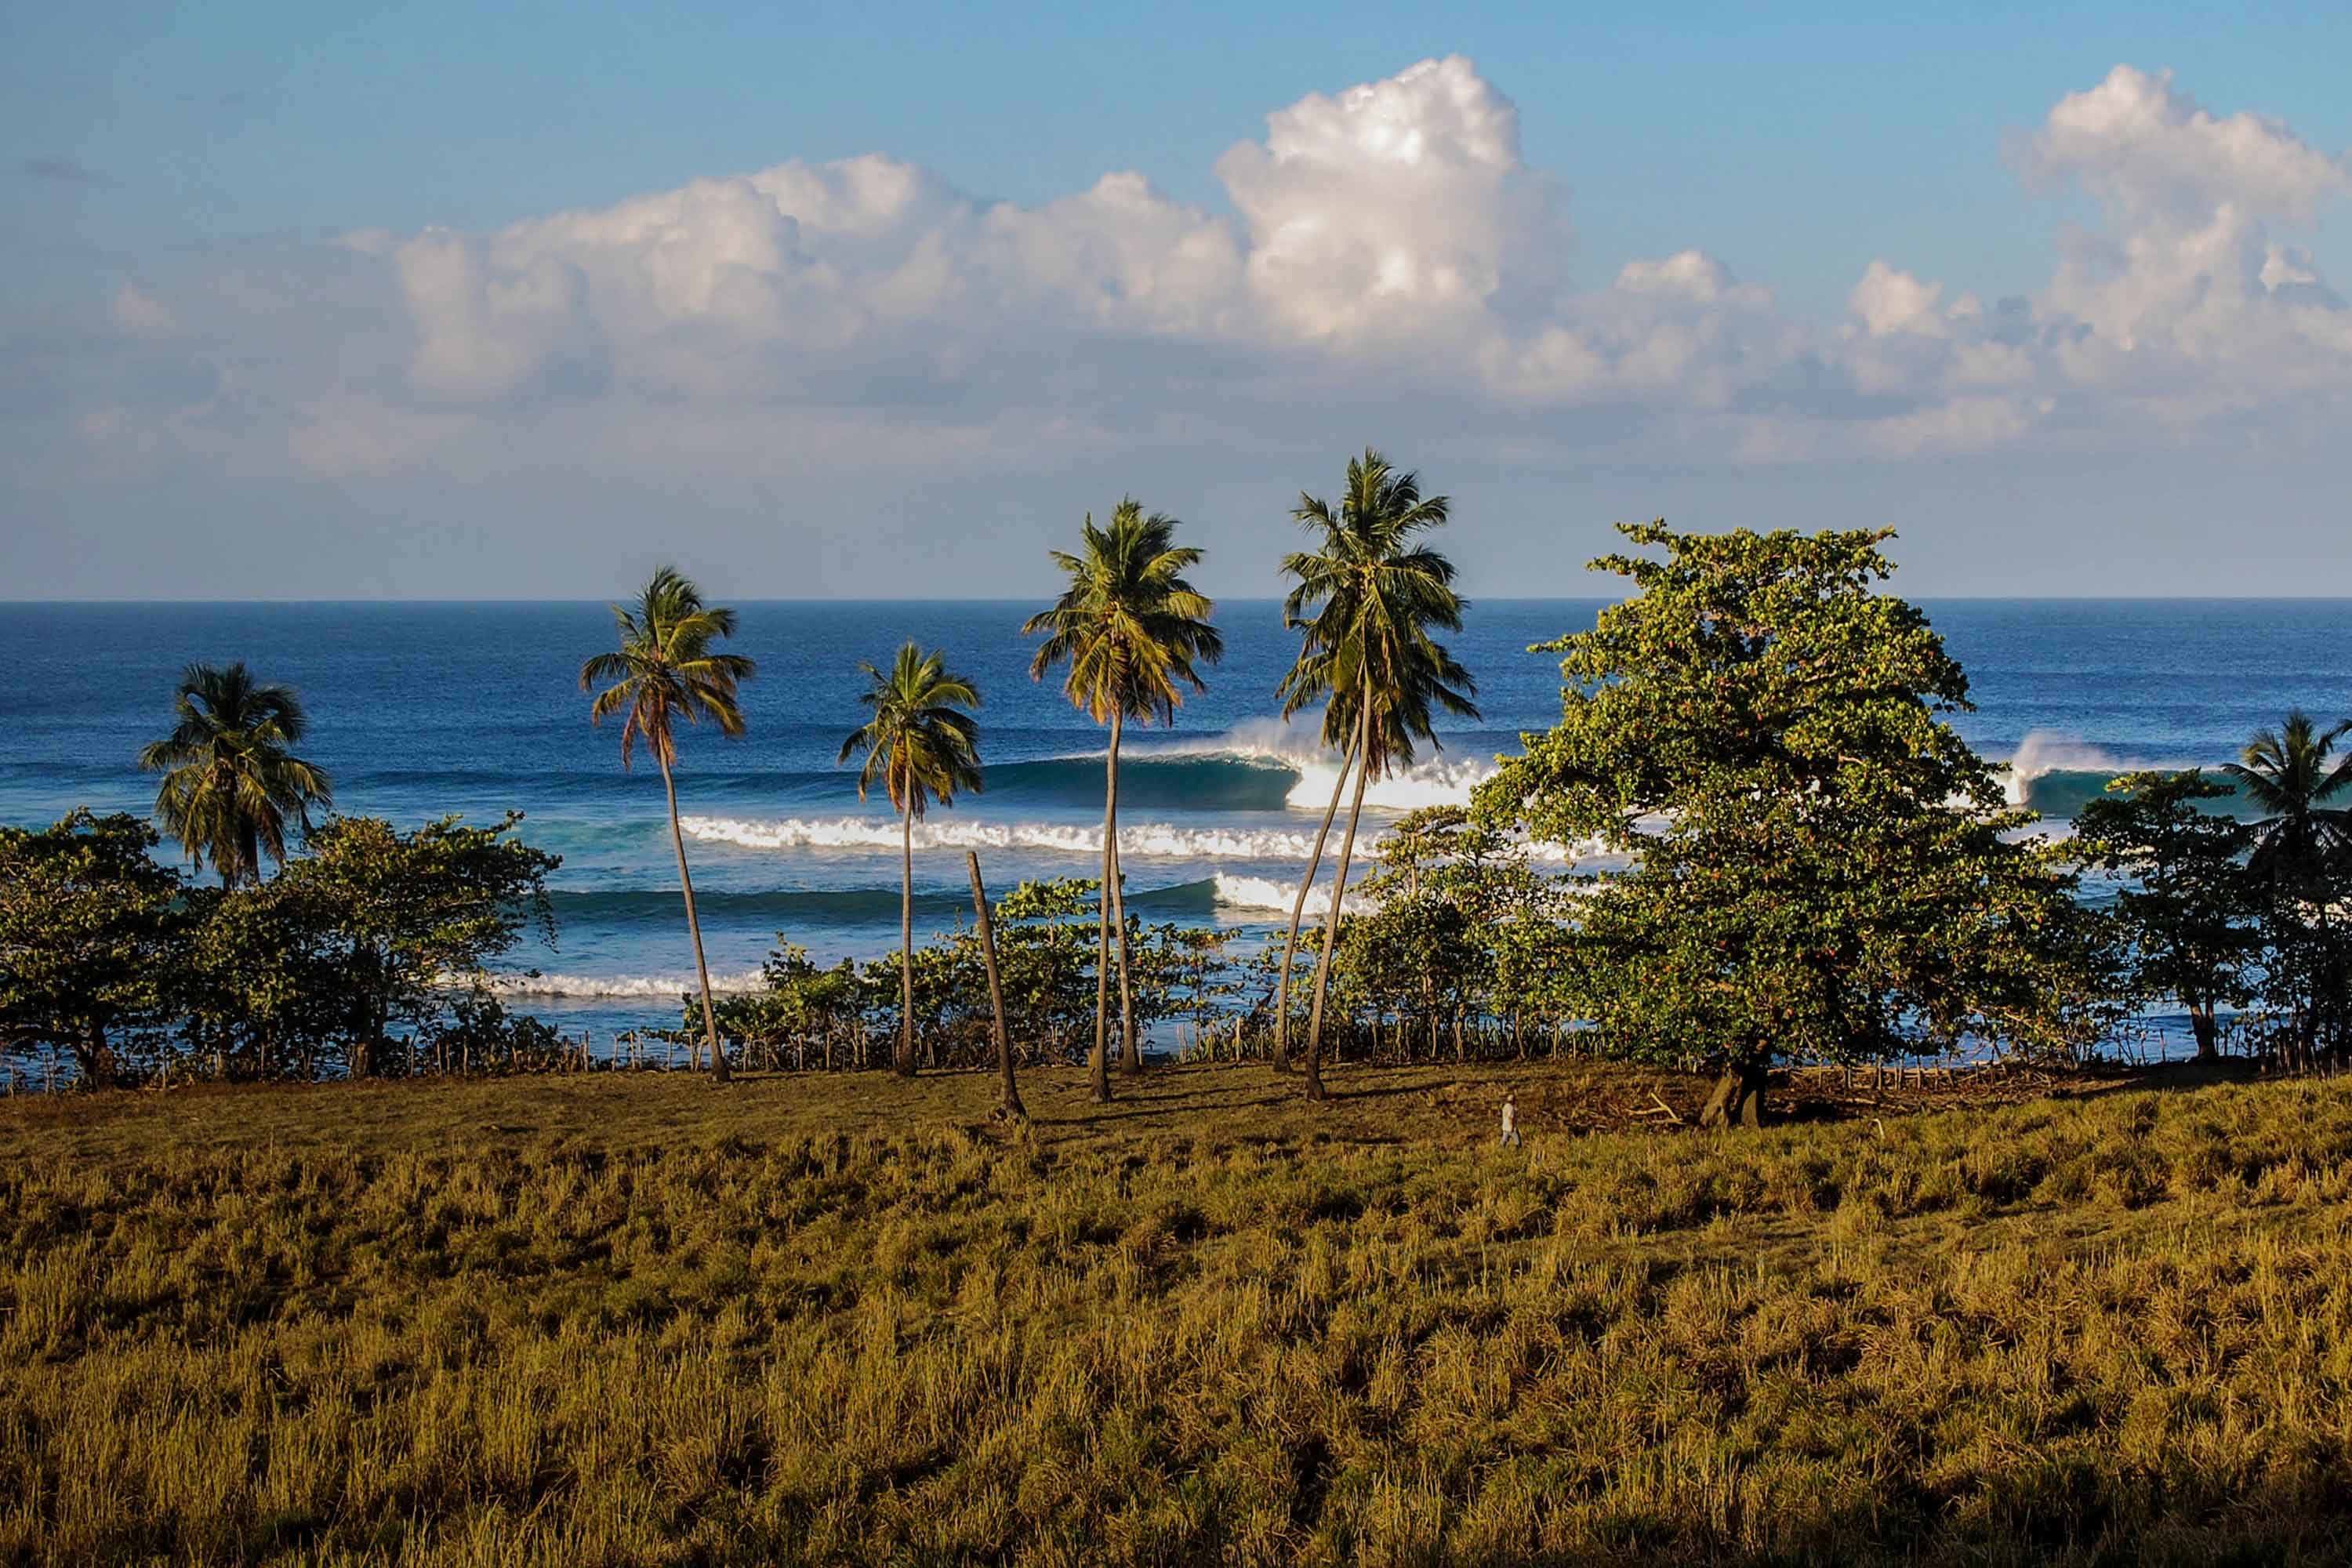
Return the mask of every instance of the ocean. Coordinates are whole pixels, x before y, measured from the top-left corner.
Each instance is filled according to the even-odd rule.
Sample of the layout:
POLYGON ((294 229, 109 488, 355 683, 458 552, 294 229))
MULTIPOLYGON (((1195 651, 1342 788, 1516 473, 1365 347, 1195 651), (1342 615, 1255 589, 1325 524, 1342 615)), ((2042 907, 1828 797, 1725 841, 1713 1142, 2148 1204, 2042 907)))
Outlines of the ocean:
MULTIPOLYGON (((583 658, 614 643, 610 611, 599 603, 306 604, 20 604, 0 607, 0 822, 38 826, 78 805, 145 813, 154 791, 133 760, 168 725, 177 672, 186 662, 244 659, 260 678, 297 687, 312 719, 304 753, 334 774, 337 808, 411 826, 453 812, 478 822, 520 809, 524 837, 563 858, 553 880, 557 941, 516 951, 502 984, 512 1005, 575 1033, 674 1024, 692 971, 656 770, 621 768, 617 727, 592 728, 576 677, 583 658)), ((859 659, 884 662, 906 637, 939 647, 980 686, 987 791, 933 812, 916 837, 916 919, 921 931, 946 930, 971 909, 962 849, 978 848, 993 890, 1027 878, 1089 875, 1099 849, 1103 734, 1047 683, 1029 679, 1028 602, 740 602, 737 648, 761 664, 743 694, 749 733, 731 742, 707 729, 684 733, 678 786, 714 983, 748 986, 779 931, 824 963, 890 952, 898 939, 898 831, 886 800, 861 801, 836 752, 858 720, 859 659)), ((2307 600, 2059 601, 1928 601, 1925 607, 1969 675, 1977 707, 1956 724, 1986 756, 2011 764, 2011 793, 2058 828, 2118 770, 2219 763, 2298 704, 2328 721, 2352 714, 2344 650, 2352 602, 2307 600)), ((1227 655, 1170 730, 1129 731, 1122 778, 1122 844, 1132 906, 1147 918, 1277 931, 1334 774, 1308 729, 1283 726, 1272 694, 1297 646, 1273 601, 1224 601, 1217 611, 1227 655)), ((1526 731, 1548 728, 1559 710, 1558 659, 1527 646, 1591 626, 1601 601, 1475 601, 1454 649, 1477 679, 1484 719, 1444 730, 1441 749, 1368 796, 1368 827, 1416 805, 1459 800, 1526 731)))

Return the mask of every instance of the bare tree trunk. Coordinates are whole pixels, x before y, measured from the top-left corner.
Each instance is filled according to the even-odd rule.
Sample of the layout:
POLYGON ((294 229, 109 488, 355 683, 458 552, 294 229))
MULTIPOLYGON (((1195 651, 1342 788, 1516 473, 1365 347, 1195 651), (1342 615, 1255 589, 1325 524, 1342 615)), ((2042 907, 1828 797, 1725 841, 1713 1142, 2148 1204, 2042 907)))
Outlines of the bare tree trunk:
POLYGON ((1360 697, 1359 730, 1355 752, 1358 764, 1348 826, 1342 843, 1317 973, 1305 1065, 1306 1090, 1308 1099, 1318 1101, 1328 1099, 1319 1074, 1320 1035, 1333 959, 1354 842, 1359 829, 1363 796, 1369 775, 1368 753, 1371 704, 1360 697))
POLYGON ((1122 1068, 1129 1073, 1141 1072, 1143 1065, 1136 1032, 1130 972, 1131 963, 1128 931, 1124 921, 1123 878, 1116 833, 1118 763, 1124 717, 1116 711, 1112 714, 1108 767, 1106 839, 1110 868, 1108 886, 1117 945, 1118 976, 1121 1015, 1122 1068))
POLYGON ((2218 1035, 2214 1005, 2210 1002, 2191 1002, 2187 1005, 2196 1047, 2196 1059, 2201 1063, 2218 1059, 2218 1035))
POLYGON ((732 1078, 716 1027, 715 1011, 687 857, 684 848, 673 774, 668 760, 657 752, 665 784, 673 843, 681 879, 681 889, 696 962, 707 1043, 710 1051, 713 1082, 726 1085, 732 1078))
POLYGON ((1019 1097, 993 943, 992 914, 985 895, 977 851, 968 851, 968 861, 975 903, 978 930, 987 976, 992 1014, 994 1040, 1001 1079, 999 1114, 1013 1121, 1026 1121, 1025 1110, 1019 1097))
POLYGON ((1112 957, 1110 933, 1111 890, 1115 881, 1115 800, 1108 784, 1101 862, 1101 884, 1098 894, 1097 989, 1094 1043, 1089 1060, 1089 1072, 1094 1101, 1107 1104, 1112 1098, 1108 1072, 1108 998, 1112 957))
POLYGON ((1276 994, 1274 1065, 1276 1070, 1288 1070, 1286 1042, 1291 973, 1303 912, 1354 758, 1343 752, 1329 801, 1296 897, 1284 947, 1276 994))
POLYGON ((902 810, 902 935, 901 965, 902 1016, 899 1047, 894 1066, 899 1077, 909 1078, 916 1076, 913 1034, 913 997, 911 952, 911 838, 912 805, 902 810))

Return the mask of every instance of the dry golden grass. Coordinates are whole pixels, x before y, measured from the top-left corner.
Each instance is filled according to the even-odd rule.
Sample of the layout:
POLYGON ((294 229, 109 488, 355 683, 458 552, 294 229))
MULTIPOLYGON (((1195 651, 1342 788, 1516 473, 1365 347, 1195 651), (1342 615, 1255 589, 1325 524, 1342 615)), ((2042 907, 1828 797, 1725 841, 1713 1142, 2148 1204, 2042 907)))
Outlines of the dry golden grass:
POLYGON ((1030 1130, 993 1128, 986 1077, 756 1079, 730 1091, 655 1076, 127 1095, 0 1105, 0 1558, 15 1562, 609 1563, 736 1562, 1509 1563, 1648 1560, 2336 1562, 2352 1551, 2352 1085, 2315 1081, 2213 1085, 1788 1127, 1752 1136, 1565 1131, 1577 1092, 1626 1094, 1627 1078, 1534 1067, 1349 1070, 1337 1105, 1314 1111, 1263 1068, 1160 1069, 1097 1111, 1076 1074, 1029 1074, 1030 1130), (1503 1086, 1517 1086, 1528 1147, 1489 1146, 1503 1086))

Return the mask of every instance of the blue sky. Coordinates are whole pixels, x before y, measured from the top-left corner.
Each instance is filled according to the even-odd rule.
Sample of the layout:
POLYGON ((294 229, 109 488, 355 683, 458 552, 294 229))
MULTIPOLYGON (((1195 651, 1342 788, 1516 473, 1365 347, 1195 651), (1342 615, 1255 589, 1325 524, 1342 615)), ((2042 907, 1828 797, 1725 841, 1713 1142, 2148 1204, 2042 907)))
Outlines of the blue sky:
MULTIPOLYGON (((1010 591, 997 551, 939 550, 939 581, 908 576, 903 549, 978 490, 981 526, 1026 551, 1076 510, 1150 484, 1235 553, 1351 446, 1380 439, 1500 520, 1472 560, 1565 592, 1610 516, 1698 508, 1688 523, 1917 519, 1920 591, 2000 592, 2000 552, 2031 552, 2077 591, 2210 587, 2215 530, 2319 550, 2319 569, 2231 563, 2223 588, 2352 590, 2331 426, 2344 395, 2342 150, 2352 143, 2352 9, 2019 5, 1856 17, 1848 7, 1668 7, 1569 16, 1546 8, 790 6, 13 6, 0 37, 0 565, 29 593, 330 592, 394 531, 417 543, 380 590, 425 593, 470 569, 492 593, 596 592, 577 552, 625 548, 648 503, 690 554, 746 555, 763 591, 1010 591), (672 225, 664 255, 709 250, 687 292, 632 300, 647 258, 580 226, 501 243, 507 226, 661 196, 703 179, 875 155, 919 174, 923 191, 838 226, 769 191, 794 234, 772 254, 735 215, 672 225), (1349 163, 1354 131, 1310 109, 1457 56, 1466 73, 1448 78, 1438 177, 1349 163), (1381 216, 1295 287, 1264 271, 1327 203, 1381 216), (1141 174, 1157 205, 1057 210, 1120 170, 1141 174), (1381 289, 1381 256, 1411 276, 1381 310, 1353 310, 1329 289, 1381 289), (904 306, 913 265, 938 251, 958 281, 904 306), (747 316, 709 268, 744 268, 771 289, 747 316), (1297 109, 1295 156, 1268 120, 1297 109), (1165 241, 1141 257, 1103 227, 1165 241), (2214 268, 2246 297, 2212 304, 2214 268)), ((1380 114, 1434 114, 1419 77, 1380 114)))

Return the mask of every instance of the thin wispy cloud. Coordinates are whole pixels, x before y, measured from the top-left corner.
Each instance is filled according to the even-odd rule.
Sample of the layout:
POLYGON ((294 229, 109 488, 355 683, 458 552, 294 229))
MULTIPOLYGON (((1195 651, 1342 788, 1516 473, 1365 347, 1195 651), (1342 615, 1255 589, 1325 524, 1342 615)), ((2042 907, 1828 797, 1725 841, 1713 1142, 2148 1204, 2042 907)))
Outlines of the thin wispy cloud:
POLYGON ((98 175, 78 161, 67 157, 53 155, 38 155, 19 160, 16 171, 23 177, 38 181, 69 184, 93 184, 98 182, 98 175))

